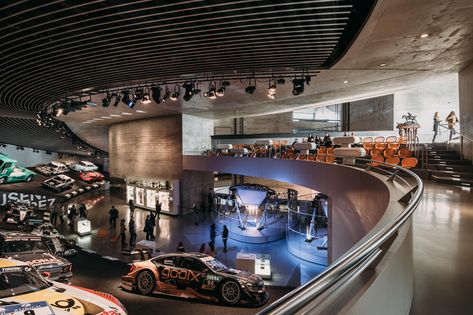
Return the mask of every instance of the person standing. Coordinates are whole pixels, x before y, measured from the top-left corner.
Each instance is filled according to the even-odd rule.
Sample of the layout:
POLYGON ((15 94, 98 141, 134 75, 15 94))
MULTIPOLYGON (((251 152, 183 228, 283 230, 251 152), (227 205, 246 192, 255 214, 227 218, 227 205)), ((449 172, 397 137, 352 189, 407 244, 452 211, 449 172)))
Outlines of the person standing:
POLYGON ((154 229, 156 225, 156 218, 155 214, 151 211, 150 212, 150 216, 149 214, 150 218, 151 228, 150 234, 151 232, 151 240, 154 240, 155 238, 154 233, 154 229))
POLYGON ((432 143, 434 143, 437 136, 438 136, 440 123, 441 121, 440 117, 439 112, 435 112, 433 120, 434 120, 433 124, 433 128, 434 134, 433 136, 432 143))
POLYGON ((209 188, 208 195, 207 193, 208 208, 208 212, 211 213, 213 211, 214 207, 214 193, 213 188, 209 188))
POLYGON ((151 236, 152 226, 150 218, 150 215, 147 215, 144 226, 144 230, 143 230, 146 234, 146 240, 151 240, 151 236))
POLYGON ((69 210, 68 217, 69 221, 69 225, 73 226, 72 225, 74 224, 74 220, 77 215, 77 210, 75 204, 73 204, 69 210))
POLYGON ((178 251, 176 252, 183 253, 185 252, 185 248, 182 242, 179 242, 176 250, 178 251))
POLYGON ((210 241, 206 250, 205 249, 205 254, 206 254, 210 256, 215 257, 217 254, 216 248, 214 244, 211 242, 210 241))
POLYGON ((193 204, 193 208, 194 216, 195 225, 198 225, 199 223, 199 209, 197 205, 195 204, 193 204))
POLYGON ((223 226, 222 236, 222 240, 224 244, 224 247, 223 252, 226 253, 227 251, 227 244, 229 231, 226 225, 223 226))
POLYGON ((216 225, 213 223, 212 225, 211 223, 210 232, 210 236, 211 244, 215 245, 215 239, 217 235, 216 229, 216 225))
POLYGON ((156 199, 156 205, 155 205, 157 220, 161 219, 160 218, 160 214, 162 209, 162 205, 160 201, 158 200, 160 199, 156 199))
POLYGON ((126 241, 126 230, 125 219, 121 219, 120 226, 120 237, 122 249, 123 250, 127 244, 126 241))
POLYGON ((59 205, 58 210, 58 214, 60 221, 61 226, 64 222, 64 217, 65 213, 64 210, 64 206, 62 203, 61 205, 59 205))
POLYGON ((54 227, 56 225, 58 214, 58 207, 57 205, 53 205, 51 211, 51 223, 54 227))
POLYGON ((130 217, 133 217, 134 215, 134 211, 135 207, 134 202, 131 198, 128 203, 130 212, 130 217))
POLYGON ((129 227, 130 239, 129 244, 130 242, 130 249, 133 249, 135 245, 137 235, 136 232, 136 225, 133 217, 131 217, 129 223, 129 227))
POLYGON ((199 253, 205 253, 206 251, 206 244, 204 243, 202 244, 201 245, 199 251, 199 253))
POLYGON ((79 208, 79 217, 81 218, 85 218, 86 220, 87 216, 87 211, 86 207, 84 203, 82 203, 79 208))
POLYGON ((109 220, 111 228, 115 229, 116 227, 116 220, 118 219, 119 215, 119 213, 117 209, 112 204, 112 208, 109 211, 109 220))
POLYGON ((449 115, 447 116, 446 121, 448 124, 448 128, 450 132, 449 137, 449 142, 451 141, 454 134, 456 133, 455 128, 456 125, 459 121, 454 111, 451 111, 449 115))

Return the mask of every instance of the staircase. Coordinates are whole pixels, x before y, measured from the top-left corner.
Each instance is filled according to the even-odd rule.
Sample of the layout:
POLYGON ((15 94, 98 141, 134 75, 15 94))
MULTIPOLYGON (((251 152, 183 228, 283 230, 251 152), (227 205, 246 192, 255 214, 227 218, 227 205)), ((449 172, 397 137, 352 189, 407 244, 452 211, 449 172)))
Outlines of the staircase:
POLYGON ((419 166, 427 170, 428 174, 432 180, 440 183, 465 187, 473 187, 473 163, 469 160, 464 160, 456 151, 449 149, 445 143, 441 143, 437 144, 429 144, 427 147, 427 151, 426 156, 419 166))

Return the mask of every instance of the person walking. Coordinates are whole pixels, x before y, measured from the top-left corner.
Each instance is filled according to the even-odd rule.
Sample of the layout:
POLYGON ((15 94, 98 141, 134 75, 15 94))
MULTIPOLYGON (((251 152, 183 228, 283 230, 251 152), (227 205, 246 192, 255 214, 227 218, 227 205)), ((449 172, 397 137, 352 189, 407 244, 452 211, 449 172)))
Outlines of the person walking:
POLYGON ((437 136, 438 136, 440 123, 441 121, 440 117, 439 112, 435 112, 433 120, 434 120, 433 124, 433 128, 434 134, 433 136, 432 143, 434 143, 437 136))
POLYGON ((133 217, 134 216, 134 212, 135 208, 134 202, 131 198, 128 203, 130 212, 130 217, 133 217))
POLYGON ((217 255, 217 251, 215 245, 210 242, 209 242, 208 246, 205 252, 205 254, 209 255, 210 256, 215 257, 217 255))
POLYGON ((212 225, 211 223, 210 232, 210 239, 212 244, 215 245, 215 239, 217 235, 216 229, 216 225, 213 223, 212 225))
POLYGON ((57 205, 53 205, 53 207, 51 209, 51 223, 54 227, 55 226, 57 222, 58 212, 58 207, 57 205))
POLYGON ((195 225, 198 225, 199 223, 199 209, 197 205, 195 204, 193 204, 193 208, 194 216, 195 225))
POLYGON ((111 228, 115 229, 116 227, 116 220, 118 219, 119 215, 119 213, 117 209, 112 205, 111 209, 109 211, 109 220, 111 228))
POLYGON ((151 240, 154 240, 155 238, 154 233, 154 229, 156 225, 156 218, 155 214, 151 211, 150 212, 150 222, 152 227, 151 230, 151 240))
POLYGON ((65 216, 64 206, 62 203, 60 206, 59 204, 58 211, 58 215, 60 220, 60 224, 61 226, 64 222, 64 214, 65 216))
POLYGON ((202 244, 201 245, 199 251, 199 253, 205 253, 206 251, 206 244, 204 243, 202 244))
POLYGON ((211 214, 214 208, 214 193, 213 188, 209 188, 208 195, 207 193, 208 208, 208 212, 211 214))
POLYGON ((226 225, 223 226, 222 236, 222 240, 224 244, 224 247, 223 252, 226 253, 227 251, 227 244, 229 231, 226 225))
POLYGON ((84 203, 82 203, 79 208, 79 216, 80 218, 84 218, 86 219, 87 217, 87 213, 88 215, 86 207, 84 203))
POLYGON ((126 230, 125 219, 121 219, 120 224, 120 237, 122 249, 123 250, 127 244, 126 241, 126 230))
POLYGON ((68 217, 69 221, 69 225, 73 226, 72 225, 74 224, 74 220, 77 215, 77 210, 75 204, 73 204, 69 210, 68 217))
POLYGON ((162 205, 160 201, 158 200, 160 199, 156 199, 156 203, 155 207, 157 219, 158 221, 160 218, 160 214, 162 209, 162 205))
POLYGON ((459 121, 454 111, 451 111, 449 115, 447 116, 446 121, 448 124, 448 128, 450 132, 449 137, 449 142, 451 141, 453 136, 456 132, 455 127, 456 125, 459 121))
POLYGON ((182 242, 179 242, 176 250, 181 253, 185 252, 185 248, 182 242))
POLYGON ((129 227, 130 239, 129 243, 131 251, 134 248, 136 240, 137 235, 136 232, 136 225, 133 217, 131 217, 129 223, 129 227))

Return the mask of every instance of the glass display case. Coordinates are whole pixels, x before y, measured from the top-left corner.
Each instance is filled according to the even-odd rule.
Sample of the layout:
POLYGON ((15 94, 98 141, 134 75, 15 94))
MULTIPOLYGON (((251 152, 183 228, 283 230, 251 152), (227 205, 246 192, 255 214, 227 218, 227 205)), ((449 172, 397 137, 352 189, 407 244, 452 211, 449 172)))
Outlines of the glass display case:
POLYGON ((170 214, 177 215, 179 211, 179 180, 171 180, 155 179, 135 177, 128 177, 125 179, 126 183, 126 200, 129 201, 130 199, 134 201, 136 207, 152 210, 155 210, 157 199, 161 204, 161 212, 170 214))

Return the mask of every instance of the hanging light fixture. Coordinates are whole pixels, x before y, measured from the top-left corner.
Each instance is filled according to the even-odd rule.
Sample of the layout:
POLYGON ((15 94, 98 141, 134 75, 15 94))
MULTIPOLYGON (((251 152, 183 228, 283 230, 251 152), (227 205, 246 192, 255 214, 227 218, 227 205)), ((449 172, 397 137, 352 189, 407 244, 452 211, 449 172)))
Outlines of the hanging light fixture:
POLYGON ((292 93, 295 97, 296 96, 303 93, 304 91, 304 79, 295 77, 292 81, 293 85, 293 89, 292 93))
POLYGON ((254 93, 256 89, 256 77, 254 80, 254 85, 250 84, 252 83, 252 78, 249 78, 249 85, 245 88, 245 92, 249 94, 254 94, 254 93))
POLYGON ((174 92, 171 94, 170 99, 173 101, 177 101, 179 99, 180 93, 179 94, 180 90, 180 87, 177 83, 175 86, 174 92))
POLYGON ((225 85, 224 87, 223 82, 220 82, 220 86, 216 91, 216 96, 221 97, 223 97, 225 93, 225 85))
POLYGON ((183 87, 185 90, 183 98, 187 102, 191 100, 194 94, 194 86, 193 82, 185 82, 183 85, 183 87))
POLYGON ((157 86, 152 87, 151 91, 152 93, 152 97, 154 101, 158 104, 160 104, 162 100, 161 97, 161 88, 159 85, 157 86))

